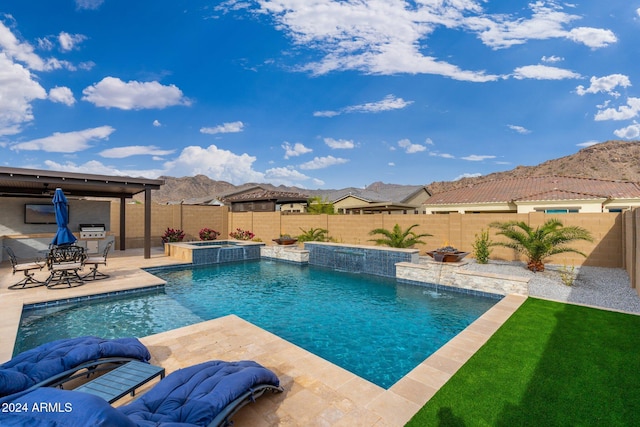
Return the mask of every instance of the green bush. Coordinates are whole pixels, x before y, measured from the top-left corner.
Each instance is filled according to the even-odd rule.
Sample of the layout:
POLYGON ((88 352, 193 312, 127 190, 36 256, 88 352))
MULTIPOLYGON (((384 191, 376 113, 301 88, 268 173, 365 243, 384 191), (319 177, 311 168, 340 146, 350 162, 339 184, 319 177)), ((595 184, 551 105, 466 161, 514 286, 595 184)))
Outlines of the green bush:
POLYGON ((489 235, 489 230, 482 229, 480 234, 475 234, 475 241, 472 246, 474 250, 474 256, 477 263, 482 264, 487 264, 491 253, 491 241, 489 235))

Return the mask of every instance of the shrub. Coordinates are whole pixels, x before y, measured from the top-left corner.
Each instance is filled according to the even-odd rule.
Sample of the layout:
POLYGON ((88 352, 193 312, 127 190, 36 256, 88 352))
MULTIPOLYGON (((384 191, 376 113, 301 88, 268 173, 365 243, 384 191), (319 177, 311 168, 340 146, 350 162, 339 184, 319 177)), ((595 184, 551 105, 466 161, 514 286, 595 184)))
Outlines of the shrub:
POLYGON ((482 229, 479 234, 475 234, 475 241, 472 246, 474 251, 474 256, 477 263, 482 264, 487 264, 491 253, 490 245, 492 244, 489 235, 489 230, 482 229))
POLYGON ((255 234, 248 230, 242 230, 241 228, 237 228, 237 229, 229 234, 229 236, 235 239, 240 240, 252 240, 255 236, 255 234))
POLYGON ((183 240, 185 236, 185 234, 183 230, 179 229, 167 228, 162 237, 161 236, 162 240, 163 243, 172 242, 179 242, 183 240))
POLYGON ((329 241, 328 233, 328 229, 318 228, 311 228, 305 231, 305 230, 301 228, 302 234, 297 237, 299 242, 316 241, 324 242, 329 241))
POLYGON ((541 226, 534 229, 523 221, 496 222, 489 225, 500 230, 496 234, 506 236, 510 241, 504 242, 496 242, 492 244, 513 249, 527 257, 527 269, 534 271, 544 271, 544 259, 555 254, 571 252, 587 257, 584 253, 565 244, 578 240, 593 242, 593 238, 588 230, 577 226, 564 226, 559 219, 550 219, 541 226))
POLYGON ((431 236, 433 235, 427 233, 417 234, 411 230, 419 225, 417 224, 411 225, 408 229, 402 230, 399 224, 395 224, 393 230, 390 231, 386 229, 380 228, 370 231, 370 235, 381 234, 383 237, 375 239, 369 239, 377 245, 382 245, 397 248, 408 248, 412 247, 416 244, 424 244, 424 241, 418 240, 422 237, 431 236))
POLYGON ((214 230, 206 227, 200 230, 199 233, 200 240, 206 241, 211 240, 215 240, 220 234, 220 232, 214 230))

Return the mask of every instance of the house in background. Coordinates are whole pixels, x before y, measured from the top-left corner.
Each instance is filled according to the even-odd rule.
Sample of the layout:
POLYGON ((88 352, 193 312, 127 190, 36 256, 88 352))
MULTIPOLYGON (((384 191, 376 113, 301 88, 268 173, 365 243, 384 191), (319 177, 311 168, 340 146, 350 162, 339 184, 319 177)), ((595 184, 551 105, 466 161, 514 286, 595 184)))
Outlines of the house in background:
POLYGON ((306 212, 307 203, 309 196, 304 194, 289 192, 266 190, 261 187, 257 186, 247 189, 226 195, 221 198, 225 205, 230 205, 232 212, 269 212, 278 211, 292 213, 301 213, 306 212))
POLYGON ((427 214, 460 213, 525 213, 534 212, 557 213, 617 212, 640 206, 640 183, 559 176, 543 176, 539 177, 515 178, 488 181, 449 191, 435 194, 422 205, 422 211, 427 214))
POLYGON ((419 213, 422 203, 429 199, 431 195, 425 186, 414 188, 402 186, 395 189, 390 189, 383 193, 378 191, 366 190, 354 192, 352 191, 345 194, 335 193, 323 195, 325 198, 333 203, 335 212, 342 214, 367 214, 376 213, 399 214, 408 214, 419 213))

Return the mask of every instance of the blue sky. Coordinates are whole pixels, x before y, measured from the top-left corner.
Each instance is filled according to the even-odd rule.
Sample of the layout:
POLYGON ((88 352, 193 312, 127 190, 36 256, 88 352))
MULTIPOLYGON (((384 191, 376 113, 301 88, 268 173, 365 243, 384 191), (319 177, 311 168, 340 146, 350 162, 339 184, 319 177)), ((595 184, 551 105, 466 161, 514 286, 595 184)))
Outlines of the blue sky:
POLYGON ((572 154, 585 146, 613 139, 640 140, 640 0, 619 1, 371 0, 229 0, 225 1, 167 0, 3 0, 0 6, 0 166, 147 177, 204 175, 233 183, 264 182, 316 189, 363 187, 376 181, 417 185, 503 171, 572 154))

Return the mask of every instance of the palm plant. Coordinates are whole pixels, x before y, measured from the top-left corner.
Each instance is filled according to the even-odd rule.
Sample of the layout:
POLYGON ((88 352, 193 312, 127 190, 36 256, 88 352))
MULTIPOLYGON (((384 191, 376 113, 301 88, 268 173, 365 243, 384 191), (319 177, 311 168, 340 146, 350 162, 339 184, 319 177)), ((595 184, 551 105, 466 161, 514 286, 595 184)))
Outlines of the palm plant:
POLYGON ((395 224, 392 231, 382 228, 378 228, 369 232, 370 235, 381 234, 383 237, 376 239, 369 239, 377 245, 387 246, 397 248, 409 248, 419 243, 424 245, 424 241, 418 240, 422 237, 431 236, 433 235, 427 233, 417 234, 411 230, 420 224, 415 224, 403 231, 399 225, 400 224, 395 224))
POLYGON ((329 241, 328 233, 328 229, 318 228, 310 228, 308 231, 301 228, 299 229, 304 233, 296 237, 299 242, 316 241, 324 242, 329 241))
POLYGON ((541 226, 534 229, 522 221, 496 222, 489 225, 499 230, 496 234, 506 236, 510 242, 493 242, 492 245, 507 247, 515 250, 528 258, 527 269, 534 271, 544 271, 544 259, 555 254, 570 252, 579 254, 586 257, 584 253, 565 244, 577 240, 594 241, 589 231, 577 226, 564 226, 559 219, 550 219, 541 226))

